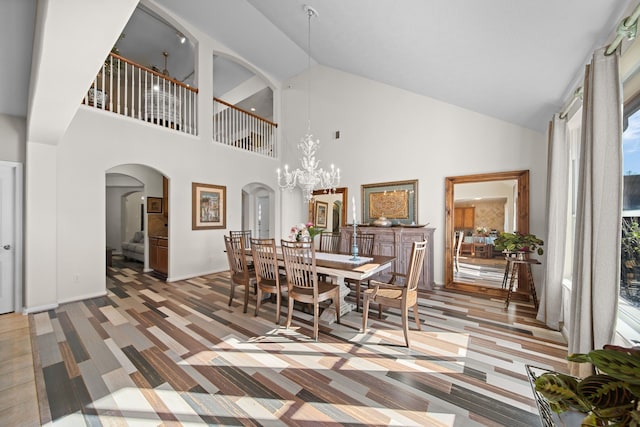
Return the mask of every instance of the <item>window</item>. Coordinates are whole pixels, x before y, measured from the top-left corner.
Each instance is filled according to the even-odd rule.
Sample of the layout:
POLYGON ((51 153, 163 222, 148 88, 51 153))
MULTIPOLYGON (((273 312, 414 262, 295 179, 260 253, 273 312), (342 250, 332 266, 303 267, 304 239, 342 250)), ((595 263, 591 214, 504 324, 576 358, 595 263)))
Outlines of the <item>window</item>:
POLYGON ((637 100, 625 106, 624 117, 624 128, 622 140, 623 156, 623 205, 622 220, 620 295, 618 309, 618 332, 626 339, 634 343, 640 343, 640 104, 637 100))

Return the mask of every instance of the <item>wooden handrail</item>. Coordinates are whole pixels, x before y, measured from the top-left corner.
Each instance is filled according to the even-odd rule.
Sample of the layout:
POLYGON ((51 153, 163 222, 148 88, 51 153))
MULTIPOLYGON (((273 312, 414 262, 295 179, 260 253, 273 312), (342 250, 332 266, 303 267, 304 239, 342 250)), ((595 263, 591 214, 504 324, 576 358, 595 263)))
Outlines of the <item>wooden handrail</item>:
POLYGON ((131 61, 119 55, 114 53, 110 53, 109 55, 132 66, 140 68, 146 71, 173 83, 177 85, 195 93, 198 93, 198 88, 194 88, 179 81, 171 77, 131 61))
POLYGON ((266 123, 271 125, 278 128, 278 124, 270 121, 259 116, 251 112, 237 107, 229 103, 218 98, 214 97, 213 100, 222 104, 232 109, 239 111, 266 123))

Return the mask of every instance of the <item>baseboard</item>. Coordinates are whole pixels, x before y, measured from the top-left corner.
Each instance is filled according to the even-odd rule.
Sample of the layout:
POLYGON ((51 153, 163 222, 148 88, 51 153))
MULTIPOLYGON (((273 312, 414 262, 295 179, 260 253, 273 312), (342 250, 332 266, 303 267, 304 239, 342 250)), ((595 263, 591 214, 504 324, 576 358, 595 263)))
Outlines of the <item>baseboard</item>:
POLYGON ((196 273, 184 276, 172 276, 167 278, 165 282, 173 282, 183 280, 187 280, 196 277, 202 276, 228 271, 228 269, 219 269, 217 270, 212 270, 212 271, 196 273))
POLYGON ((32 307, 24 307, 22 311, 25 314, 29 314, 42 312, 47 311, 58 308, 60 304, 56 303, 53 303, 55 304, 49 304, 40 306, 32 307))
POLYGON ((104 291, 98 292, 94 294, 89 294, 81 296, 74 297, 69 299, 59 301, 59 304, 64 304, 72 302, 80 301, 98 297, 101 297, 107 295, 107 291, 105 289, 104 291))

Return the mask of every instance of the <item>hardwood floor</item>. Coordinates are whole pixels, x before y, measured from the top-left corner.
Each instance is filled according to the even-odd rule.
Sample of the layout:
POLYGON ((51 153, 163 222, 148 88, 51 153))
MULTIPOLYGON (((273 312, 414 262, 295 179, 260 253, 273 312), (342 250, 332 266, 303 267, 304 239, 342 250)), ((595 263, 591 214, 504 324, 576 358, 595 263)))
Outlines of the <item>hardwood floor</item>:
POLYGON ((19 314, 11 313, 0 316, 0 424, 7 426, 36 426, 40 424, 34 367, 32 355, 31 336, 29 332, 29 317, 19 314))
POLYGON ((532 305, 514 302, 506 312, 501 301, 439 291, 422 295, 419 304, 423 332, 411 331, 412 348, 404 348, 400 319, 395 312, 385 312, 380 321, 373 311, 366 335, 359 332, 362 314, 352 312, 342 317, 342 324, 322 325, 318 342, 311 340, 312 316, 296 310, 291 330, 274 324, 274 303, 262 303, 260 317, 253 317, 253 299, 248 314, 242 314, 242 294, 237 291, 233 305, 228 307, 228 274, 222 273, 167 284, 129 267, 120 268, 116 262, 108 271, 108 296, 64 305, 55 310, 31 315, 36 359, 35 377, 48 397, 40 405, 44 422, 52 420, 54 425, 316 425, 489 426, 530 427, 540 423, 523 366, 527 363, 566 372, 566 346, 559 332, 551 331, 536 321, 532 305))

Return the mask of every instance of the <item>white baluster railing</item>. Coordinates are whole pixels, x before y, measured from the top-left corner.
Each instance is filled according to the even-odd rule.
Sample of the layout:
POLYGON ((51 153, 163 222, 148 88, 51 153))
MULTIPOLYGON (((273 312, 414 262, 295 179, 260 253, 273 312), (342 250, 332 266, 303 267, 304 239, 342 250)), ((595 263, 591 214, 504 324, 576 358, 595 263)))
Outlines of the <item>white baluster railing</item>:
POLYGON ((277 139, 277 124, 235 106, 220 99, 214 98, 213 103, 214 116, 213 117, 213 135, 214 141, 270 157, 277 158, 276 143, 277 139))
POLYGON ((88 106, 141 120, 189 134, 197 135, 197 99, 198 89, 194 88, 160 73, 134 63, 114 53, 110 53, 103 66, 93 82, 83 102, 88 106))

